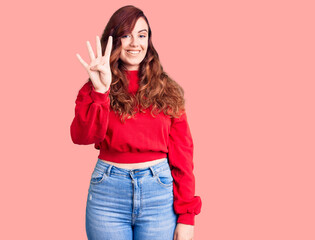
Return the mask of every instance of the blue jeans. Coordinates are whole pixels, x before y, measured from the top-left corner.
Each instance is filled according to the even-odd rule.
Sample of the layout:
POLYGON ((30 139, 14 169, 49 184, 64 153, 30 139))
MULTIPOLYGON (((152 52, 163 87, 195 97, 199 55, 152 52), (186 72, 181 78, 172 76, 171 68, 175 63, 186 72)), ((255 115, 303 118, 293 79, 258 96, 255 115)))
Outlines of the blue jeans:
POLYGON ((130 169, 120 168, 102 161, 98 159, 90 180, 86 208, 86 232, 89 240, 173 240, 174 232, 176 227, 178 215, 174 212, 173 205, 173 180, 167 156, 164 161, 146 168, 134 169, 130 169))

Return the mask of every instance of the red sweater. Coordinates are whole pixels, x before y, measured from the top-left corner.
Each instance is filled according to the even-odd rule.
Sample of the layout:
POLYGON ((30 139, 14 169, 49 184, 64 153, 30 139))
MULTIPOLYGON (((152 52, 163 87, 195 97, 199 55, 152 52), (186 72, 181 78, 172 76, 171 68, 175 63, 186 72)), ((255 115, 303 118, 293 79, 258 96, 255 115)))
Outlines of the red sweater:
MULTIPOLYGON (((187 120, 186 112, 183 113, 180 118, 172 118, 166 115, 162 112, 154 118, 150 115, 150 110, 146 110, 146 113, 137 113, 134 118, 126 119, 125 124, 121 123, 118 115, 111 109, 109 95, 110 89, 105 93, 96 92, 92 82, 87 82, 79 91, 76 101, 75 116, 70 128, 71 136, 73 143, 82 145, 93 144, 95 148, 101 150, 98 158, 119 163, 138 163, 168 157, 171 170, 174 181, 173 189, 174 197, 174 210, 178 217, 178 223, 194 225, 195 215, 200 213, 202 203, 200 197, 195 195, 195 178, 193 172, 193 142, 189 126, 187 120)), ((130 84, 128 89, 129 93, 134 94, 137 90, 139 86, 138 70, 126 71, 130 84)))

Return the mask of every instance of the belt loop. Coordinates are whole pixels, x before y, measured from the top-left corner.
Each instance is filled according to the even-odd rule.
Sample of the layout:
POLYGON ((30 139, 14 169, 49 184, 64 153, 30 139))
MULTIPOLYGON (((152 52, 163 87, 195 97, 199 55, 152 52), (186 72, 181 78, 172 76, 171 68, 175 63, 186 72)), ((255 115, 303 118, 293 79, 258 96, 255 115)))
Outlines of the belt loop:
POLYGON ((107 170, 107 176, 110 176, 110 173, 113 165, 109 165, 108 169, 107 170))
POLYGON ((151 171, 153 176, 154 176, 155 178, 156 174, 154 170, 150 165, 149 167, 151 171))

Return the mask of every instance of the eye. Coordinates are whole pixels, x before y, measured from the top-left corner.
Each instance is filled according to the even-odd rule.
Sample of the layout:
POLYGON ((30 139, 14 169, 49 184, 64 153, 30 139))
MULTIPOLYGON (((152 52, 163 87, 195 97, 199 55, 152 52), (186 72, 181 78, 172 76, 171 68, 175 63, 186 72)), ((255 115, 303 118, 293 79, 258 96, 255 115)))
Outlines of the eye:
MULTIPOLYGON (((120 38, 125 38, 131 35, 124 35, 120 38)), ((146 35, 140 35, 140 38, 146 38, 146 35)))

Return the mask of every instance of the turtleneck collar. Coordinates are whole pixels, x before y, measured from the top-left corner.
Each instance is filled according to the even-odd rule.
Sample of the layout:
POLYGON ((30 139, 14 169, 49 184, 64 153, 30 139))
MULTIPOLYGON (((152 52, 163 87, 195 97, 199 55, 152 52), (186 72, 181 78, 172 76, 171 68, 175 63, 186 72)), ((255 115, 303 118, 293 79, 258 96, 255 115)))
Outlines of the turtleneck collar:
POLYGON ((139 70, 125 70, 126 75, 128 80, 129 80, 129 86, 128 91, 131 93, 135 94, 137 92, 139 85, 139 78, 138 76, 139 70))

